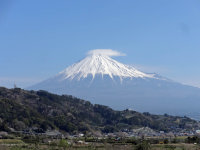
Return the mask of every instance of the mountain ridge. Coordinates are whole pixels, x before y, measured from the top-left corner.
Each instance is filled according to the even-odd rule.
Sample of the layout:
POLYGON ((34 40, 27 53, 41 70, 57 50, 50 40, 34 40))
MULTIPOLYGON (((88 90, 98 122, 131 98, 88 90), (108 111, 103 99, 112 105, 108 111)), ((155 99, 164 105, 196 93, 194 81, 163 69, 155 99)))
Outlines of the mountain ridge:
POLYGON ((43 81, 39 83, 28 88, 30 90, 45 90, 53 93, 62 95, 63 94, 73 95, 80 98, 84 99, 89 100, 93 103, 103 104, 115 109, 122 110, 128 108, 134 109, 141 112, 145 112, 146 111, 157 114, 162 114, 167 113, 173 115, 179 115, 183 116, 186 115, 192 117, 196 119, 200 120, 199 110, 197 106, 200 105, 200 88, 184 85, 161 76, 157 74, 147 74, 137 70, 133 67, 123 64, 111 58, 112 56, 116 56, 120 55, 116 52, 115 55, 109 51, 105 51, 95 50, 82 60, 68 67, 57 75, 49 79, 43 81))
POLYGON ((44 91, 27 91, 19 88, 11 89, 0 87, 0 131, 15 132, 21 131, 26 132, 34 133, 41 132, 45 132, 48 130, 55 130, 55 129, 72 134, 81 133, 90 133, 95 134, 95 132, 99 132, 104 133, 121 131, 125 129, 131 130, 136 128, 144 127, 148 127, 158 131, 162 130, 167 132, 180 130, 189 131, 197 129, 200 127, 200 123, 187 117, 170 116, 166 114, 164 115, 153 115, 149 113, 140 113, 135 111, 129 110, 118 111, 112 109, 107 106, 96 104, 92 104, 88 101, 83 100, 69 95, 58 95, 54 94, 44 91))

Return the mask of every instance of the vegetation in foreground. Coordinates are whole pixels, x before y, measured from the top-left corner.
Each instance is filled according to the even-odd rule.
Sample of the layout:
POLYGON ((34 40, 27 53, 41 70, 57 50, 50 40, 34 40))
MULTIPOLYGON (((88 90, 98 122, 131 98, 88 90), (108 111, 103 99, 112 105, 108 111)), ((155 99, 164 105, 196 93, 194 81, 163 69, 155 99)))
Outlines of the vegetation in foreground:
POLYGON ((0 131, 12 132, 21 132, 33 134, 34 133, 38 134, 43 133, 49 130, 58 130, 70 134, 82 133, 87 134, 95 134, 97 130, 99 134, 100 133, 112 133, 121 131, 125 130, 131 130, 136 128, 147 127, 157 131, 174 132, 184 130, 184 132, 194 130, 194 131, 200 128, 200 123, 187 117, 181 117, 165 115, 153 115, 149 113, 140 113, 132 110, 116 111, 106 106, 94 104, 94 105, 87 101, 82 100, 72 96, 62 95, 62 96, 49 93, 45 91, 28 91, 17 88, 13 89, 0 88, 0 131))
POLYGON ((200 149, 199 145, 200 139, 197 137, 185 137, 182 135, 189 134, 194 135, 194 131, 198 130, 200 126, 199 122, 186 117, 181 117, 165 115, 153 115, 149 113, 140 113, 132 110, 116 111, 106 106, 94 104, 71 96, 63 95, 61 96, 49 93, 45 91, 28 91, 17 88, 13 89, 0 88, 0 150, 63 150, 67 149, 72 150, 94 150, 135 150, 171 150, 191 150, 200 149), (157 130, 158 136, 142 136, 147 133, 152 134, 157 130), (175 134, 179 132, 182 136, 178 139, 175 134), (134 133, 142 133, 131 138, 134 136, 128 136, 134 133), (166 137, 165 132, 171 133, 166 137))
POLYGON ((177 137, 176 139, 163 139, 159 138, 141 139, 131 138, 117 139, 113 138, 101 139, 89 137, 69 139, 42 139, 39 137, 23 137, 25 138, 11 139, 1 139, 0 142, 0 150, 199 150, 200 148, 200 138, 198 137, 187 137, 183 139, 181 136, 181 138, 177 137))

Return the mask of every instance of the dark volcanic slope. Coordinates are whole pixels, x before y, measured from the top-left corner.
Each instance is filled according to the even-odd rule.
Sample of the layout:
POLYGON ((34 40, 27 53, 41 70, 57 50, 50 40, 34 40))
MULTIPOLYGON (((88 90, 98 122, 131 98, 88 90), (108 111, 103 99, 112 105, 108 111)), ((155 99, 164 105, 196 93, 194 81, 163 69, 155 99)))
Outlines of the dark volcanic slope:
POLYGON ((93 132, 98 130, 104 132, 112 132, 117 131, 123 129, 131 129, 137 127, 142 127, 147 126, 153 129, 158 130, 162 130, 167 131, 172 130, 175 128, 182 128, 186 129, 197 128, 199 125, 199 123, 193 120, 186 117, 175 117, 167 115, 152 115, 148 113, 140 113, 133 111, 128 110, 120 111, 116 111, 106 106, 100 105, 94 105, 87 101, 82 100, 71 96, 63 95, 61 96, 49 93, 45 91, 26 91, 18 88, 12 89, 0 88, 0 130, 10 131, 12 127, 15 131, 29 130, 35 127, 41 131, 45 131, 48 129, 59 129, 66 132, 72 133, 80 132, 89 131, 93 132))

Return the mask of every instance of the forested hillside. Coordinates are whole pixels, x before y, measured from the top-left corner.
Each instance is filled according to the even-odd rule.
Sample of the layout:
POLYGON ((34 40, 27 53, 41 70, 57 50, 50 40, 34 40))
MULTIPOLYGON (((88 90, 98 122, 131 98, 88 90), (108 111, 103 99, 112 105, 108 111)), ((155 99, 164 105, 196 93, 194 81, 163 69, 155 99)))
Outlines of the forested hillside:
POLYGON ((189 129, 198 127, 199 123, 187 117, 178 117, 166 115, 154 115, 147 113, 141 113, 134 111, 129 110, 119 111, 114 110, 106 106, 96 104, 92 104, 88 101, 83 100, 73 97, 74 96, 62 95, 62 96, 49 93, 45 91, 28 91, 17 88, 13 89, 7 89, 2 87, 0 90, 0 131, 5 131, 9 132, 14 131, 28 131, 33 130, 36 132, 44 132, 47 130, 58 129, 64 132, 72 133, 85 132, 89 132, 93 133, 94 131, 107 132, 112 132, 119 131, 125 129, 131 129, 141 127, 147 127, 151 128, 155 130, 159 130, 170 131, 176 128, 189 129))

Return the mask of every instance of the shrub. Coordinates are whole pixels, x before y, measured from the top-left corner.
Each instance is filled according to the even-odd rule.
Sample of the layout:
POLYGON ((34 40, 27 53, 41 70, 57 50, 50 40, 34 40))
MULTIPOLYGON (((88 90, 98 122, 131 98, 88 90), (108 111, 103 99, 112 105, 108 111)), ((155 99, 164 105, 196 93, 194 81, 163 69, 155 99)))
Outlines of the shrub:
POLYGON ((69 145, 67 141, 67 140, 62 139, 62 140, 59 141, 59 145, 57 146, 65 148, 69 147, 69 145))
POLYGON ((140 143, 136 146, 136 150, 150 150, 151 148, 150 142, 149 144, 147 141, 144 141, 140 143))

